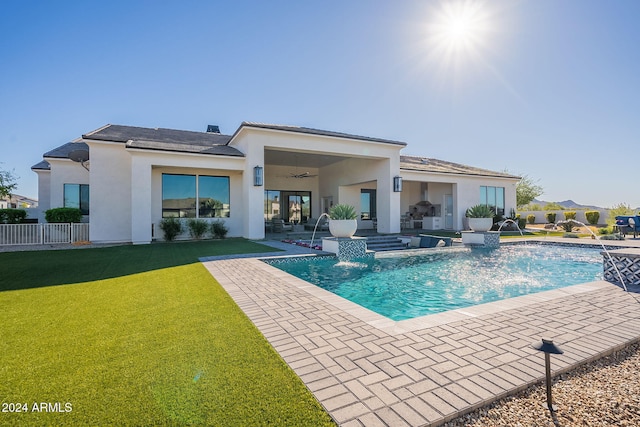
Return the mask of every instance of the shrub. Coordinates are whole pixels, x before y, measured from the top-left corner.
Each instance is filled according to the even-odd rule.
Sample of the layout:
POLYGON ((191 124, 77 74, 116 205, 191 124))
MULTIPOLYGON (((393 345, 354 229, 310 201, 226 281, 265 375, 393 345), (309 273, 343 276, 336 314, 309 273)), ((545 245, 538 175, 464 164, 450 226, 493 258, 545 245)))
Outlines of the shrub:
POLYGON ((577 212, 575 211, 565 211, 563 213, 566 220, 571 220, 569 219, 575 220, 576 218, 577 212))
POLYGON ((534 224, 536 219, 536 216, 533 214, 529 214, 526 219, 529 224, 534 224))
POLYGON ((211 235, 212 234, 214 238, 223 239, 225 238, 228 232, 229 231, 224 222, 225 221, 217 220, 213 222, 212 222, 210 227, 211 231, 211 235))
POLYGON ((45 211, 45 218, 48 223, 80 223, 82 219, 82 214, 80 208, 67 208, 64 207, 60 208, 55 208, 45 211))
POLYGON ((173 241, 177 236, 183 232, 183 224, 179 219, 174 217, 168 218, 163 218, 160 223, 160 227, 164 234, 164 239, 167 241, 173 241))
POLYGON ((565 222, 560 223, 560 226, 568 233, 572 232, 574 227, 576 227, 576 224, 572 221, 568 220, 565 222))
POLYGON ((609 210, 609 215, 606 221, 608 225, 615 225, 616 222, 615 217, 618 216, 630 216, 635 215, 634 210, 630 206, 623 203, 619 203, 621 204, 616 205, 609 210))
POLYGON ((526 228, 527 220, 526 220, 523 218, 518 217, 517 221, 519 229, 522 230, 526 228))
POLYGON ((598 229, 598 233, 602 235, 608 235, 613 233, 612 227, 608 226, 607 227, 603 227, 598 229))
POLYGON ((556 219, 556 213, 554 212, 549 212, 545 214, 545 216, 547 223, 555 223, 556 219))
POLYGON ((471 218, 494 218, 494 212, 488 205, 478 204, 467 209, 465 216, 471 218))
POLYGON ((579 238, 579 235, 575 233, 572 233, 568 232, 563 235, 564 238, 579 238))
POLYGON ((600 215, 599 211, 585 211, 585 216, 589 224, 593 225, 597 225, 599 221, 600 215))
POLYGON ((331 219, 336 220, 351 220, 356 219, 357 215, 354 207, 350 205, 344 204, 338 204, 333 206, 330 210, 329 214, 331 219))
POLYGON ((0 224, 17 224, 23 222, 27 216, 27 212, 23 209, 0 209, 0 224))
POLYGON ((191 237, 199 240, 205 235, 209 228, 209 224, 204 220, 200 219, 190 218, 187 222, 188 229, 191 237))

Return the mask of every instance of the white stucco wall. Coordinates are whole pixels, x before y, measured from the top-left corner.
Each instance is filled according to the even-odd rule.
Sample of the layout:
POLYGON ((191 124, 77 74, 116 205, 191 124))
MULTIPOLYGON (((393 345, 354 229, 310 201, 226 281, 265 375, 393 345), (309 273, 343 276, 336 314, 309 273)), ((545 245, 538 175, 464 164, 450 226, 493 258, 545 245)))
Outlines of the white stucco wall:
POLYGON ((392 189, 393 177, 398 175, 399 165, 398 157, 391 154, 391 158, 383 159, 351 158, 328 166, 321 169, 323 178, 320 189, 322 197, 333 197, 334 204, 349 204, 355 207, 358 215, 362 214, 360 208, 361 189, 376 188, 377 208, 377 228, 380 233, 396 233, 400 231, 400 193, 394 193, 392 189))
POLYGON ((30 210, 29 217, 38 219, 38 222, 44 222, 44 212, 51 208, 51 172, 48 170, 35 170, 38 177, 38 207, 30 210))
MULTIPOLYGON (((242 220, 244 208, 244 202, 241 196, 244 159, 236 157, 197 155, 186 153, 177 153, 157 152, 145 150, 129 150, 132 160, 132 172, 135 181, 132 185, 132 203, 137 207, 133 210, 131 227, 132 239, 133 243, 147 243, 151 241, 153 232, 153 238, 163 240, 163 235, 159 225, 162 218, 162 173, 197 175, 226 176, 230 177, 230 216, 226 218, 205 218, 208 222, 219 220, 223 221, 229 230, 228 237, 239 237, 244 235, 242 220)), ((189 232, 185 231, 179 238, 187 238, 189 232)))
MULTIPOLYGON (((332 197, 334 203, 348 203, 359 209, 360 203, 360 188, 356 185, 377 180, 378 196, 378 231, 383 232, 399 232, 399 193, 391 193, 392 178, 399 173, 399 152, 402 146, 398 145, 326 136, 249 127, 243 127, 229 144, 246 154, 246 161, 245 173, 252 178, 253 167, 257 165, 264 167, 264 149, 273 149, 327 155, 335 155, 348 157, 347 159, 318 169, 318 196, 313 195, 313 215, 320 215, 320 199, 324 197, 332 197)), ((245 181, 243 196, 247 202, 246 210, 245 229, 249 231, 250 238, 264 238, 263 222, 258 220, 263 218, 264 206, 264 189, 272 189, 276 182, 269 179, 265 168, 266 187, 254 187, 245 181)), ((295 184, 301 186, 310 184, 295 184)))
MULTIPOLYGON (((229 202, 230 208, 230 216, 222 218, 203 218, 206 222, 222 221, 229 230, 227 237, 243 237, 243 224, 242 217, 244 209, 244 204, 241 196, 242 192, 242 171, 238 170, 221 169, 213 169, 198 167, 186 167, 164 166, 157 165, 152 168, 151 175, 151 198, 149 215, 154 233, 153 239, 163 240, 163 233, 159 226, 162 219, 162 174, 183 174, 194 175, 225 176, 229 176, 230 198, 229 202)), ((190 237, 186 228, 182 235, 178 236, 178 239, 186 239, 190 237)), ((233 165, 234 169, 238 169, 238 165, 233 165)), ((161 162, 156 159, 156 164, 161 162)))
POLYGON ((453 229, 458 230, 464 229, 464 219, 466 210, 470 207, 479 203, 480 199, 480 186, 505 187, 505 211, 508 216, 511 209, 516 207, 516 189, 517 180, 504 178, 477 176, 467 176, 448 174, 438 174, 423 172, 402 170, 401 175, 407 184, 408 194, 403 194, 402 201, 404 208, 422 199, 419 182, 428 182, 428 197, 431 204, 441 204, 441 216, 444 221, 445 209, 445 194, 452 194, 454 207, 453 220, 453 229))
POLYGON ((124 148, 124 144, 85 141, 89 144, 91 161, 90 168, 91 173, 90 192, 90 240, 94 242, 131 242, 131 217, 132 213, 131 194, 132 181, 131 170, 131 157, 124 148))
POLYGON ((122 143, 108 143, 87 140, 91 154, 91 183, 90 187, 91 207, 91 240, 97 242, 131 242, 135 244, 151 243, 152 238, 163 239, 159 224, 162 218, 162 173, 225 176, 230 176, 230 217, 222 219, 229 230, 229 237, 245 235, 242 222, 244 203, 242 196, 242 176, 245 160, 240 157, 201 155, 144 150, 128 149, 122 143))
POLYGON ((42 172, 38 173, 38 184, 42 189, 38 188, 38 197, 42 197, 42 202, 40 205, 44 216, 44 212, 48 209, 59 208, 64 207, 64 184, 90 184, 89 172, 79 164, 67 159, 47 159, 51 167, 48 178, 46 172, 42 172), (48 205, 45 210, 44 205, 48 205))

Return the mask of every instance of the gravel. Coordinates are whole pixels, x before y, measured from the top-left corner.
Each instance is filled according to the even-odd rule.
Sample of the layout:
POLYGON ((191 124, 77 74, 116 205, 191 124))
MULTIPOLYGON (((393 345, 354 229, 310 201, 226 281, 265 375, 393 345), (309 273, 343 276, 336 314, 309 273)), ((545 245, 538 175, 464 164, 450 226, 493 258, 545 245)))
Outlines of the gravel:
POLYGON ((557 412, 552 416, 546 405, 546 388, 544 383, 530 387, 516 395, 502 399, 468 414, 445 423, 446 427, 472 426, 477 427, 561 426, 565 427, 580 426, 640 426, 640 343, 635 343, 606 357, 581 366, 570 372, 558 376, 553 379, 552 394, 554 403, 557 407, 557 412))

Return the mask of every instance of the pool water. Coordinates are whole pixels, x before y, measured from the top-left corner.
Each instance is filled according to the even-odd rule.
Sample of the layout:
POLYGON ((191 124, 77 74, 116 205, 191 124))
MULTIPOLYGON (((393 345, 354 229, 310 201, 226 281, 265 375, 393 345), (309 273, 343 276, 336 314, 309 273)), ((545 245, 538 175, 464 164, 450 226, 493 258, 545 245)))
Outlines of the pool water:
POLYGON ((496 249, 475 249, 445 250, 414 256, 385 257, 351 262, 340 262, 332 257, 314 259, 273 265, 278 268, 380 314, 397 321, 559 288, 602 279, 602 257, 599 249, 540 245, 504 245, 496 249))

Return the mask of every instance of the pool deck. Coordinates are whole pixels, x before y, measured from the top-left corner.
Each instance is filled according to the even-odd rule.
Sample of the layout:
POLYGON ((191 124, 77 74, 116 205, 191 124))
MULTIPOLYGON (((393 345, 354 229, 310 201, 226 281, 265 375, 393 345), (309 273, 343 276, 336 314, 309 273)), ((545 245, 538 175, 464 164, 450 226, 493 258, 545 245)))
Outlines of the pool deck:
MULTIPOLYGON (((544 356, 530 346, 547 337, 564 350, 564 354, 550 356, 554 375, 603 356, 640 339, 640 287, 630 287, 630 293, 608 282, 599 281, 454 311, 395 322, 294 277, 255 258, 205 259, 204 265, 231 296, 286 362, 299 376, 337 423, 342 426, 411 426, 438 425, 544 379, 544 356)), ((621 241, 602 241, 606 245, 621 247, 640 247, 640 239, 621 241)), ((597 242, 584 239, 546 238, 546 242, 593 244, 597 242)), ((292 254, 310 253, 309 249, 269 242, 273 246, 289 249, 292 254)))

